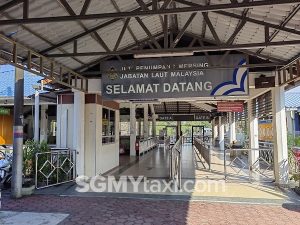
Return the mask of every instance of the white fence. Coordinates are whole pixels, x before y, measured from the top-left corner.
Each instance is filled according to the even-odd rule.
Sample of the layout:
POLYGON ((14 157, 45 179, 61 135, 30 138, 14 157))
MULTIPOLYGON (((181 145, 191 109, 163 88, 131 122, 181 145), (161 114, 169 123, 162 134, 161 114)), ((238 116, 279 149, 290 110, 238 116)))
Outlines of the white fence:
POLYGON ((139 141, 139 155, 145 154, 147 152, 157 147, 158 146, 158 142, 157 138, 147 138, 149 139, 144 139, 139 141))

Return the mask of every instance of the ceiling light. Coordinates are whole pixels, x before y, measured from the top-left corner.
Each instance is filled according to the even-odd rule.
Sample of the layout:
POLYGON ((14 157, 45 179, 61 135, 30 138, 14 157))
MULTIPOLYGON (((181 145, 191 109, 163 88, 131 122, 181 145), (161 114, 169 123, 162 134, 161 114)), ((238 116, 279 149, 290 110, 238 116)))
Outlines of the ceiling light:
POLYGON ((146 53, 134 54, 134 58, 149 58, 164 57, 168 57, 185 56, 191 56, 195 53, 192 51, 188 51, 186 52, 169 52, 153 53, 146 53))

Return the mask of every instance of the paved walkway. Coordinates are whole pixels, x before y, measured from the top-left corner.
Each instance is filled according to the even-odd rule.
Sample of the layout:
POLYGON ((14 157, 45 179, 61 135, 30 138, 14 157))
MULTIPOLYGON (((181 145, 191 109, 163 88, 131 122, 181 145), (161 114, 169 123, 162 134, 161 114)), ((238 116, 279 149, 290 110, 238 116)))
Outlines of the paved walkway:
POLYGON ((0 211, 0 224, 3 225, 46 225, 44 224, 51 225, 56 225, 64 220, 68 217, 68 214, 54 213, 49 213, 29 212, 22 212, 4 211, 0 211))
MULTIPOLYGON (((100 224, 107 225, 111 224, 116 225, 168 225, 217 225, 222 224, 245 225, 299 225, 300 217, 300 207, 292 204, 285 204, 276 206, 272 205, 244 204, 215 203, 211 202, 191 201, 149 200, 141 199, 108 198, 72 197, 68 197, 45 195, 37 195, 29 197, 25 197, 19 200, 13 200, 4 196, 2 200, 2 210, 32 212, 69 214, 68 217, 58 224, 63 225, 75 225, 79 224, 94 225, 100 224)), ((20 223, 17 225, 24 225, 20 223)))
MULTIPOLYGON (((229 224, 240 225, 265 224, 291 225, 300 223, 300 198, 289 191, 277 189, 272 185, 264 185, 247 182, 243 183, 225 182, 225 190, 206 189, 211 186, 210 181, 224 181, 222 157, 218 151, 213 152, 212 172, 204 169, 202 163, 196 158, 191 146, 186 145, 183 149, 183 180, 200 180, 204 191, 194 191, 190 193, 146 193, 141 190, 136 195, 130 189, 127 193, 113 192, 99 193, 90 191, 83 193, 76 191, 76 185, 70 183, 38 191, 35 196, 25 197, 19 200, 13 200, 9 198, 8 194, 4 194, 1 200, 2 206, 0 214, 0 224, 21 225, 28 224, 33 225, 48 224, 57 225, 95 224, 115 225, 119 224, 130 225, 140 224, 149 225, 169 224, 176 225, 208 225, 229 224), (19 218, 23 218, 21 224, 19 218)), ((137 161, 133 160, 129 165, 111 172, 114 175, 145 175, 154 178, 166 178, 168 169, 168 154, 162 150, 153 150, 137 161)))

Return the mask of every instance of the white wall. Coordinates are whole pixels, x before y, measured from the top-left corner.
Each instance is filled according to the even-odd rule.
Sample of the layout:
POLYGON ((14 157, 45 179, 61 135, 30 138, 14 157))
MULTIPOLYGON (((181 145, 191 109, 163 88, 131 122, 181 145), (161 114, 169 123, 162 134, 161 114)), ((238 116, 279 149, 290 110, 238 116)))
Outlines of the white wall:
POLYGON ((102 145, 102 147, 100 151, 100 159, 99 163, 100 167, 100 173, 102 174, 110 170, 119 165, 119 147, 118 143, 113 143, 115 144, 106 144, 102 145))
POLYGON ((85 111, 85 175, 88 176, 93 176, 97 174, 97 167, 96 169, 97 161, 97 146, 99 146, 99 144, 97 138, 100 139, 99 134, 97 131, 97 127, 99 127, 99 123, 96 122, 99 117, 99 111, 100 105, 92 104, 86 104, 85 111))
POLYGON ((70 148, 74 147, 73 146, 73 117, 74 109, 73 111, 74 105, 72 104, 58 104, 57 107, 57 131, 56 142, 57 147, 66 148, 64 147, 70 148))
POLYGON ((88 82, 88 92, 91 93, 96 93, 101 94, 101 79, 89 79, 88 82))
MULTIPOLYGON (((101 132, 101 148, 99 149, 99 153, 97 157, 98 159, 99 170, 101 174, 102 174, 110 170, 119 165, 119 131, 120 129, 119 125, 120 121, 120 114, 118 109, 116 112, 115 120, 116 124, 115 123, 116 134, 115 143, 109 144, 102 144, 102 131, 101 132)), ((101 110, 101 115, 102 113, 102 108, 101 110)), ((101 125, 101 130, 102 130, 102 126, 101 125)), ((102 119, 102 114, 101 117, 102 119)))
MULTIPOLYGON (((85 104, 85 120, 84 135, 85 139, 84 144, 85 151, 84 156, 84 175, 91 177, 100 174, 102 174, 110 170, 119 165, 119 127, 120 117, 119 110, 116 110, 116 125, 115 123, 116 131, 116 136, 115 143, 111 144, 106 144, 102 145, 102 106, 95 104, 85 104)), ((73 145, 74 104, 57 104, 57 147, 67 147, 72 149, 73 145)))
POLYGON ((86 104, 85 119, 86 119, 85 128, 85 175, 90 177, 97 175, 102 174, 110 170, 119 165, 119 110, 116 111, 116 138, 115 143, 111 144, 102 144, 102 106, 95 104, 86 104))

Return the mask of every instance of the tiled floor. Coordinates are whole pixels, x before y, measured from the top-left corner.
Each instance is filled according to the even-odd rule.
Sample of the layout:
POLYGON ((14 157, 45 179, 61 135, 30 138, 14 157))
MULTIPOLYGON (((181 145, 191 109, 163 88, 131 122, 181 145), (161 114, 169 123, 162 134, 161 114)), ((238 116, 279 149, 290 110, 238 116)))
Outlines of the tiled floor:
MULTIPOLYGON (((144 155, 140 157, 138 161, 130 160, 126 166, 125 163, 118 168, 104 175, 109 175, 120 176, 125 175, 129 176, 130 175, 136 177, 141 175, 150 178, 156 178, 167 179, 169 176, 169 151, 164 149, 165 148, 161 147, 150 151, 144 155)), ((194 153, 191 144, 183 145, 182 152, 182 178, 187 179, 187 178, 194 179, 195 175, 195 170, 194 153)), ((129 161, 130 158, 125 156, 123 162, 129 161)))
MULTIPOLYGON (((182 183, 188 183, 187 187, 190 191, 183 190, 179 192, 159 190, 158 192, 146 191, 150 189, 148 184, 139 186, 136 192, 131 182, 125 180, 127 189, 125 191, 121 190, 107 190, 99 192, 92 190, 82 193, 78 190, 78 186, 74 184, 56 187, 39 191, 40 194, 56 194, 70 196, 87 196, 91 197, 108 196, 114 196, 110 194, 116 194, 123 197, 132 197, 151 198, 155 195, 160 195, 153 198, 166 198, 166 195, 173 199, 189 199, 206 201, 231 202, 266 203, 272 203, 281 204, 287 202, 299 202, 300 200, 292 191, 276 188, 272 183, 249 183, 249 179, 239 179, 237 177, 246 175, 242 173, 233 180, 225 182, 224 177, 224 155, 215 148, 212 153, 212 160, 211 171, 207 170, 195 155, 191 144, 185 144, 182 149, 182 183)), ((130 159, 128 164, 112 171, 107 175, 113 175, 117 177, 124 175, 137 177, 141 175, 153 180, 157 180, 162 185, 164 181, 168 181, 169 165, 169 152, 161 148, 149 152, 137 160, 130 159)))

